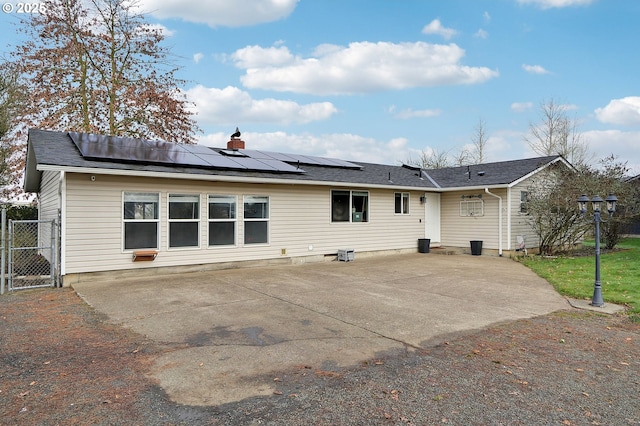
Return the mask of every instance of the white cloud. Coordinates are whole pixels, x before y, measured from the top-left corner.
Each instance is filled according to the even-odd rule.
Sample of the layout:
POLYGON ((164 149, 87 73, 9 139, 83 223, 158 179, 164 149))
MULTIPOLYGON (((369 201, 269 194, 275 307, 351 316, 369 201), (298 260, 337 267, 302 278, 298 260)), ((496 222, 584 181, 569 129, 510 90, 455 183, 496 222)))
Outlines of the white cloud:
POLYGON ((558 8, 570 7, 575 6, 586 6, 591 4, 595 0, 518 0, 518 3, 527 5, 529 4, 537 6, 543 9, 558 8))
POLYGON ((422 34, 433 34, 442 36, 444 39, 448 40, 457 34, 457 31, 453 29, 444 27, 441 23, 439 19, 434 19, 422 29, 422 34))
POLYGON ((313 57, 305 58, 293 55, 285 46, 264 48, 259 46, 248 46, 233 53, 230 58, 236 62, 236 66, 247 69, 245 75, 240 78, 245 87, 321 95, 365 93, 380 91, 448 85, 477 84, 498 76, 498 72, 485 67, 473 67, 461 65, 460 62, 466 52, 455 44, 442 45, 419 42, 410 43, 370 42, 353 42, 347 47, 331 45, 322 45, 317 48, 313 57))
POLYGON ((483 14, 483 18, 487 23, 491 21, 491 14, 490 16, 489 12, 485 11, 483 14))
POLYGON ((614 99, 610 101, 608 105, 603 108, 596 109, 595 112, 597 119, 602 122, 612 124, 627 125, 631 126, 636 125, 640 125, 640 97, 634 96, 618 99, 614 99))
POLYGON ((248 93, 237 88, 229 86, 223 89, 209 88, 199 85, 186 91, 188 100, 196 105, 197 118, 200 123, 214 123, 218 125, 229 124, 234 125, 239 122, 270 123, 285 125, 296 123, 306 123, 328 119, 337 112, 337 108, 330 102, 322 102, 306 104, 301 104, 291 101, 274 99, 270 98, 257 100, 252 98, 248 93))
POLYGON ((539 65, 531 65, 523 64, 522 67, 526 72, 533 74, 549 74, 550 72, 543 67, 539 65))
POLYGON ((249 69, 259 69, 262 67, 269 68, 294 64, 297 60, 290 52, 286 46, 264 48, 259 46, 254 45, 240 49, 233 53, 230 58, 238 68, 249 69))
POLYGON ((390 108, 390 112, 392 113, 395 118, 406 120, 406 119, 419 118, 427 118, 439 116, 441 114, 441 110, 437 109, 432 109, 418 110, 406 109, 395 112, 395 108, 390 108))
MULTIPOLYGON (((243 132, 242 137, 246 144, 246 149, 254 149, 328 157, 359 162, 366 162, 382 164, 398 164, 408 159, 409 151, 406 138, 395 138, 388 141, 381 141, 347 133, 339 133, 316 135, 306 133, 300 134, 289 134, 285 132, 259 133, 243 132)), ((206 146, 224 147, 229 139, 229 134, 216 133, 206 135, 200 138, 199 143, 206 146)))
POLYGON ((597 161, 613 154, 621 161, 626 162, 632 175, 640 174, 640 143, 637 142, 640 140, 640 131, 625 132, 618 130, 607 130, 603 131, 591 131, 583 132, 582 135, 589 145, 590 151, 594 153, 594 157, 597 161))
POLYGON ((532 109, 533 107, 533 103, 531 102, 513 102, 510 107, 512 111, 519 112, 524 112, 532 109))
POLYGON ((199 52, 195 54, 194 53, 193 58, 194 61, 197 65, 203 58, 204 56, 205 55, 199 52))
POLYGON ((161 19, 178 18, 188 22, 203 23, 213 27, 235 27, 248 26, 277 21, 291 15, 299 0, 236 0, 232 1, 224 0, 140 0, 137 6, 143 11, 161 19))
POLYGON ((474 37, 482 39, 487 39, 489 35, 488 32, 483 29, 479 29, 474 35, 474 37))

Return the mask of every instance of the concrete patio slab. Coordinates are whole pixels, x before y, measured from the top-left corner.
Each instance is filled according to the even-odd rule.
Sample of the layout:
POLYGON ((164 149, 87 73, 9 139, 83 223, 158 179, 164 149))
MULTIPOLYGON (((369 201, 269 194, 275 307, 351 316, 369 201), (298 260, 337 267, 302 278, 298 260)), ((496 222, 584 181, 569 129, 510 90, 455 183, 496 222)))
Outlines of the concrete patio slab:
POLYGON ((107 315, 110 321, 173 347, 158 358, 152 375, 175 402, 193 405, 216 405, 273 392, 273 374, 303 365, 315 369, 331 369, 350 366, 385 354, 425 347, 445 338, 448 334, 482 328, 494 323, 536 316, 571 307, 548 283, 520 264, 506 258, 486 256, 417 254, 364 258, 349 262, 333 262, 212 271, 75 284, 74 289, 96 310, 107 315))

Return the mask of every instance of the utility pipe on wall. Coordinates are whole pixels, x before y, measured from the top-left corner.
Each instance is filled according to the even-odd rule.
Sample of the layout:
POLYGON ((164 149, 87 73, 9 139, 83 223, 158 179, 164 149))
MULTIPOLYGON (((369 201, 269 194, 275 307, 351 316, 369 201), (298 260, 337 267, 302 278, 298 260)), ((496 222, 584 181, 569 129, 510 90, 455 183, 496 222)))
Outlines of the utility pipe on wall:
POLYGON ((503 236, 502 238, 503 230, 503 223, 502 202, 502 198, 499 196, 490 192, 488 188, 485 188, 485 193, 492 196, 496 198, 498 198, 499 204, 499 228, 498 232, 499 244, 499 256, 503 256, 503 236))

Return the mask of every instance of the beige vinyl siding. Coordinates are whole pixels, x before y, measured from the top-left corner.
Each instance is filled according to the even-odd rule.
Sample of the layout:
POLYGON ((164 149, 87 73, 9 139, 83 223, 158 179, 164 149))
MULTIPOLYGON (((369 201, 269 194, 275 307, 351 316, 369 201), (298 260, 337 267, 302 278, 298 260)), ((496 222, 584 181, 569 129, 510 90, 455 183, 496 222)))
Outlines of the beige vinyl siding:
POLYGON ((46 171, 42 173, 40 194, 39 198, 38 209, 39 220, 53 220, 58 218, 58 211, 61 206, 59 189, 61 172, 46 171))
POLYGON ((86 174, 67 173, 67 186, 66 273, 73 273, 223 262, 334 254, 341 248, 352 248, 357 252, 417 248, 417 239, 424 236, 424 209, 419 200, 421 192, 410 192, 410 215, 395 215, 394 189, 374 189, 369 191, 370 221, 361 223, 331 223, 331 190, 352 188, 302 185, 243 184, 96 175, 95 182, 86 174), (132 262, 132 253, 122 249, 122 192, 160 192, 160 252, 154 262, 132 262), (167 199, 169 193, 200 194, 201 207, 200 222, 200 248, 167 249, 167 199), (236 246, 208 247, 208 207, 207 198, 209 194, 237 196, 237 217, 236 246), (244 232, 242 209, 244 195, 269 196, 269 244, 243 245, 244 232))
MULTIPOLYGON (((60 184, 60 180, 61 172, 46 171, 42 173, 41 182, 41 188, 38 203, 38 219, 42 221, 52 221, 58 219, 58 212, 61 207, 60 184)), ((44 224, 38 224, 38 243, 40 247, 51 247, 51 226, 44 224)), ((51 250, 45 249, 38 252, 50 262, 52 261, 51 256, 51 250)))
MULTIPOLYGON (((481 190, 471 190, 469 191, 451 192, 443 193, 441 199, 441 210, 442 242, 443 246, 462 247, 470 247, 470 240, 483 240, 483 248, 498 250, 499 246, 499 231, 498 227, 499 219, 499 200, 481 190), (474 195, 481 195, 484 205, 484 216, 460 216, 460 203, 463 195, 467 196, 474 195)), ((503 198, 503 222, 502 226, 503 236, 503 250, 507 248, 507 193, 506 189, 492 189, 491 192, 503 198)))
POLYGON ((527 191, 529 182, 530 181, 523 181, 510 189, 511 193, 511 230, 511 244, 514 249, 518 248, 517 236, 522 234, 525 238, 527 248, 531 248, 538 247, 539 241, 533 230, 528 222, 528 215, 520 213, 520 195, 521 191, 527 191))

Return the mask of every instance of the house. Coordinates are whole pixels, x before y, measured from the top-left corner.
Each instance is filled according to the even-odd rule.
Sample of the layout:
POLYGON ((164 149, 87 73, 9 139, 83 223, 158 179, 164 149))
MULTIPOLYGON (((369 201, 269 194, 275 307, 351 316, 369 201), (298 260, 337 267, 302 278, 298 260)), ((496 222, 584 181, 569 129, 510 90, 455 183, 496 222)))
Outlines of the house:
MULTIPOLYGON (((637 213, 636 215, 629 223, 625 224, 622 233, 629 235, 640 235, 640 217, 637 213)), ((633 176, 624 180, 627 184, 631 185, 635 194, 640 194, 640 174, 633 176)))
POLYGON ((537 245, 526 221, 526 192, 528 179, 548 168, 568 164, 560 155, 433 170, 407 166, 364 163, 317 157, 252 150, 241 139, 232 138, 225 149, 68 132, 33 130, 29 131, 24 190, 38 194, 40 219, 60 219, 60 271, 66 286, 95 273, 140 270, 174 272, 236 266, 240 263, 299 262, 335 259, 339 250, 349 248, 359 255, 416 252, 419 239, 430 239, 432 247, 468 247, 472 240, 483 241, 483 253, 507 254, 518 248, 518 236, 526 235, 528 247, 537 245))

